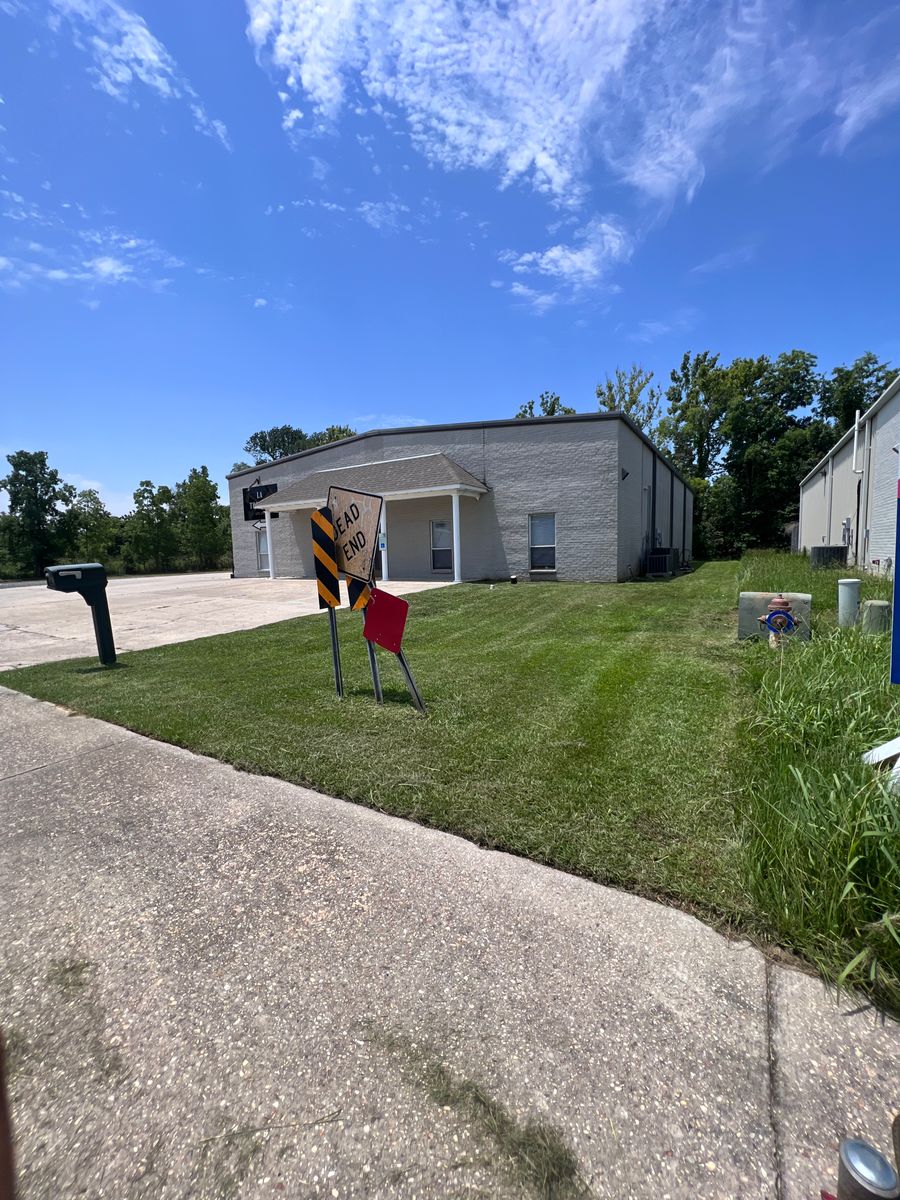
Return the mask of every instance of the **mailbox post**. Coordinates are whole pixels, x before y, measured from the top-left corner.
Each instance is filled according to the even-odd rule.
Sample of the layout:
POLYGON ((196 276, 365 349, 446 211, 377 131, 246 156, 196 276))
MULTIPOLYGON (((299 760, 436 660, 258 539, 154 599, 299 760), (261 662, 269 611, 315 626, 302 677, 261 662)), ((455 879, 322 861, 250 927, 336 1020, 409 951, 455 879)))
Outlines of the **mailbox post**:
POLYGON ((48 588, 64 592, 75 592, 82 596, 91 609, 100 661, 105 666, 116 665, 116 655, 109 611, 106 595, 107 579, 105 568, 99 563, 53 565, 44 569, 48 588))

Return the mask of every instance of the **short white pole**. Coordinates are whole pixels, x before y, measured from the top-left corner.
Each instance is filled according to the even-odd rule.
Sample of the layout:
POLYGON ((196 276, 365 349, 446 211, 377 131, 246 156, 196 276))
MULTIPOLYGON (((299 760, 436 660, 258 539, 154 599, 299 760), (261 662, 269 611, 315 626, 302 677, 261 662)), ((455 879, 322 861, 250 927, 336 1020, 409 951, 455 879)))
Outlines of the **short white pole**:
POLYGON ((389 570, 387 540, 386 507, 386 502, 383 501, 381 510, 380 521, 380 534, 383 541, 383 547, 381 550, 381 571, 382 581, 389 581, 389 570))
POLYGON ((454 492, 451 497, 452 503, 452 526, 453 548, 453 562, 454 582, 461 582, 461 553, 460 530, 460 500, 458 492, 454 492))
POLYGON ((270 510, 265 509, 265 523, 269 568, 269 578, 274 580, 275 576, 275 559, 272 532, 272 523, 270 510))
POLYGON ((850 627, 856 625, 859 615, 861 583, 860 579, 840 579, 838 583, 838 627, 850 627))

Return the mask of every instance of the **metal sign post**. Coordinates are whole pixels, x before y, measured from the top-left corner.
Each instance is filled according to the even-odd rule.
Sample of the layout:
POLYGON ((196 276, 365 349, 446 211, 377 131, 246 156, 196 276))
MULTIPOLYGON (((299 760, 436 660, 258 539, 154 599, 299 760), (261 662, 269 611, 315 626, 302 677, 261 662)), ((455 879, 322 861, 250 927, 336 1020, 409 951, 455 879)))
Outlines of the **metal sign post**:
POLYGON ((340 606, 339 580, 335 556, 334 528, 330 509, 325 507, 312 512, 311 523, 319 608, 328 608, 335 685, 338 698, 343 699, 344 693, 335 609, 340 606))
MULTIPOLYGON (((348 576, 346 579, 351 609, 364 613, 369 602, 374 585, 371 581, 366 583, 348 576)), ((370 642, 366 641, 369 663, 372 676, 374 694, 378 704, 383 704, 383 694, 381 685, 378 665, 373 646, 370 642)))
POLYGON ((370 601, 365 610, 364 636, 370 646, 375 643, 395 654, 416 708, 423 713, 427 711, 417 687, 407 660, 402 650, 402 640, 409 608, 409 602, 372 587, 370 601))
POLYGON ((900 453, 898 456, 897 525, 896 523, 894 564, 891 648, 890 683, 896 685, 900 684, 900 620, 898 620, 898 604, 900 604, 900 453))

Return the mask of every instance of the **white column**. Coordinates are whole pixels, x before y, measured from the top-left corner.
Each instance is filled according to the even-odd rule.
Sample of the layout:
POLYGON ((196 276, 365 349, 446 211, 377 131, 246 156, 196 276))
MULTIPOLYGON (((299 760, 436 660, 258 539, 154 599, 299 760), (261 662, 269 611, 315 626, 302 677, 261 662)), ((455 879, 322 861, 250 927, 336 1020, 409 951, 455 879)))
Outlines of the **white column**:
POLYGON ((389 581, 388 551, 387 546, 386 502, 387 501, 383 501, 381 510, 379 531, 384 540, 384 549, 381 550, 381 559, 382 581, 389 581))
POLYGON ((461 582, 461 559, 460 536, 460 498, 458 492, 454 492, 451 497, 452 501, 452 526, 453 548, 453 562, 454 582, 461 582))
POLYGON ((269 578, 274 580, 275 576, 275 559, 272 532, 272 523, 270 510, 265 509, 265 524, 269 566, 269 578))

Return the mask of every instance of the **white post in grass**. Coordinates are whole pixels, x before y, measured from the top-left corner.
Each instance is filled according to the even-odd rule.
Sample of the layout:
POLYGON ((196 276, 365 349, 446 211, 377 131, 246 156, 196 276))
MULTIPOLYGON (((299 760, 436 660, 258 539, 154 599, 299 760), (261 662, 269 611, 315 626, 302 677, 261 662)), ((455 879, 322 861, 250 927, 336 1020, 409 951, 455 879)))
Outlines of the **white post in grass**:
POLYGON ((382 582, 389 581, 389 573, 387 539, 386 510, 386 501, 383 500, 380 517, 380 533, 383 546, 381 550, 381 574, 382 582))
POLYGON ((265 524, 269 569, 269 578, 274 580, 275 576, 275 559, 272 532, 272 522, 270 510, 265 509, 265 524))
POLYGON ((452 503, 452 529, 453 551, 453 574, 455 583, 461 582, 461 556, 460 533, 460 498, 458 492, 454 492, 451 497, 452 503))

